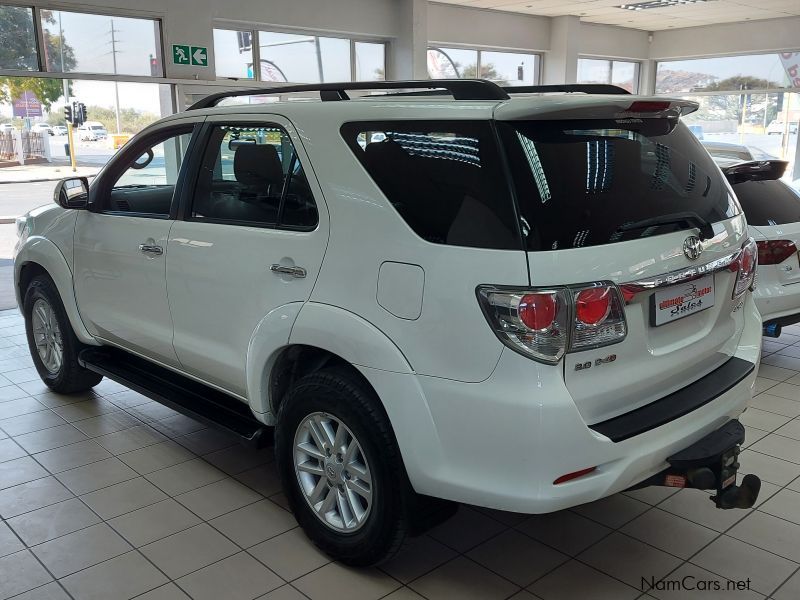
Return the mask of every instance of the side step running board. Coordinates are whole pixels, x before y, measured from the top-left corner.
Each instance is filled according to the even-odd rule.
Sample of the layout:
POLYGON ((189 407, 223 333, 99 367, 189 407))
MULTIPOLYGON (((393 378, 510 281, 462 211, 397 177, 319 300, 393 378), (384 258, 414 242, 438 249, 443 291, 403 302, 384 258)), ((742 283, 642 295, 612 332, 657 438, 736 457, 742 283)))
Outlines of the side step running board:
POLYGON ((102 375, 200 422, 235 435, 243 443, 252 447, 260 447, 271 440, 271 429, 254 418, 248 406, 240 400, 124 351, 107 347, 89 347, 79 353, 78 361, 81 366, 102 375))

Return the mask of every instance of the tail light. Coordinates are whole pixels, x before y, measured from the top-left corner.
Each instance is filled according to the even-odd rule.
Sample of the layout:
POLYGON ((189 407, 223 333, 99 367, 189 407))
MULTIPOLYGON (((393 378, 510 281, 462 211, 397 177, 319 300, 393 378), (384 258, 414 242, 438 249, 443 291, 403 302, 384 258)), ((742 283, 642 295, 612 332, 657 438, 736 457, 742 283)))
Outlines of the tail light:
POLYGON ((757 241, 758 255, 758 265, 776 265, 781 263, 798 252, 797 248, 793 242, 789 240, 770 240, 766 241, 757 241))
POLYGON ((736 299, 749 289, 753 290, 755 283, 755 277, 758 260, 758 252, 757 245, 751 237, 743 246, 738 258, 731 266, 732 269, 737 271, 737 275, 732 298, 736 299))
POLYGON ((522 354, 548 364, 555 364, 569 351, 577 351, 595 348, 620 342, 627 336, 627 330, 622 299, 618 288, 613 284, 604 282, 579 286, 535 289, 515 289, 480 286, 477 291, 481 306, 496 335, 503 343, 522 354))

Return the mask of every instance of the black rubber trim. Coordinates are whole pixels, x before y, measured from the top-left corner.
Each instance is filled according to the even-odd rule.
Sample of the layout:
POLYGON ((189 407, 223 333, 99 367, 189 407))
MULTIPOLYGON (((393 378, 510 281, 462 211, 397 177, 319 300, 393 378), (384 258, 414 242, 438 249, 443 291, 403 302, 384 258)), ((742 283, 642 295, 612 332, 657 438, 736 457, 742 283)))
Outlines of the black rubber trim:
POLYGON ((616 443, 656 428, 685 415, 712 401, 732 388, 752 373, 755 367, 753 363, 733 356, 726 363, 699 380, 677 391, 649 404, 615 418, 588 426, 593 430, 604 435, 616 443))
POLYGON ((124 351, 107 347, 89 347, 80 352, 78 361, 81 366, 100 374, 200 422, 235 435, 244 444, 254 447, 261 447, 271 436, 271 430, 255 419, 248 405, 240 400, 124 351))

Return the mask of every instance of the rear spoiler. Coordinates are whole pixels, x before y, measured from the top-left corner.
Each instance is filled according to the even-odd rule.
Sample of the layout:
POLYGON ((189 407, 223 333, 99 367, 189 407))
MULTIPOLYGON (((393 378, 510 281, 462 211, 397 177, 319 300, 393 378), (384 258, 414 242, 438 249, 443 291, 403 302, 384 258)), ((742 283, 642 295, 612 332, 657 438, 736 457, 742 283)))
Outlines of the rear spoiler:
MULTIPOLYGON (((495 117, 499 120, 522 120, 533 119, 560 120, 583 119, 616 120, 666 118, 675 123, 681 117, 696 111, 700 107, 697 102, 682 99, 658 97, 646 97, 617 94, 569 94, 567 102, 566 96, 550 95, 542 95, 534 97, 516 97, 513 102, 503 102, 495 109, 495 117)), ((560 88, 570 86, 554 86, 560 88)))
POLYGON ((741 183, 747 181, 755 181, 776 180, 781 178, 784 174, 788 165, 788 161, 779 160, 752 161, 736 164, 731 166, 722 168, 723 173, 731 184, 741 183))

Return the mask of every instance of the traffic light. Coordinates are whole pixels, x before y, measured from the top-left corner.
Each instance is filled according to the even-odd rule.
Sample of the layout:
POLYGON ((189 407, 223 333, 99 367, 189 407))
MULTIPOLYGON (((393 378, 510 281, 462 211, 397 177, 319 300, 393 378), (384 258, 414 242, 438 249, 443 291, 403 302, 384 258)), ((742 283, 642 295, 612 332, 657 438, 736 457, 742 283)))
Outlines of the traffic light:
POLYGON ((79 107, 80 123, 82 124, 86 122, 87 120, 87 112, 86 107, 84 103, 79 103, 79 107))
POLYGON ((64 111, 65 121, 68 123, 74 123, 73 110, 72 106, 66 105, 64 107, 64 111))

